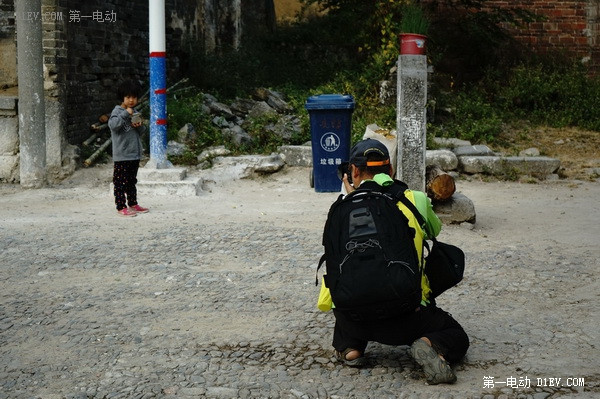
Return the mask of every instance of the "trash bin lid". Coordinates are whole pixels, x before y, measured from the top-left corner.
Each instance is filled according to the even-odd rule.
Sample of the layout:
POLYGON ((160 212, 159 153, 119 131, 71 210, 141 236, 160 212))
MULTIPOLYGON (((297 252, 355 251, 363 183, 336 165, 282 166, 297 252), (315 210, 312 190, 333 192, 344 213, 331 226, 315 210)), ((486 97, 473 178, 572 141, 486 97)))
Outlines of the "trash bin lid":
POLYGON ((323 94, 321 95, 315 95, 308 98, 305 104, 305 108, 308 110, 321 110, 344 109, 354 109, 355 105, 354 99, 352 95, 330 94, 323 94))

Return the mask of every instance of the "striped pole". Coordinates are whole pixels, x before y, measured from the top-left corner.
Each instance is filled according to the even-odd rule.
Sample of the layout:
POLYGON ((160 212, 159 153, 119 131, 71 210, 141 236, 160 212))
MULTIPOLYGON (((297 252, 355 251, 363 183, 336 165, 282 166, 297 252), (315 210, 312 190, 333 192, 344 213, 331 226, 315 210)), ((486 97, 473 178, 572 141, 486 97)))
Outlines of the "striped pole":
POLYGON ((167 159, 166 155, 167 139, 167 115, 166 92, 166 51, 165 28, 165 0, 149 0, 149 46, 150 92, 150 159, 149 164, 159 169, 171 167, 171 163, 167 159))

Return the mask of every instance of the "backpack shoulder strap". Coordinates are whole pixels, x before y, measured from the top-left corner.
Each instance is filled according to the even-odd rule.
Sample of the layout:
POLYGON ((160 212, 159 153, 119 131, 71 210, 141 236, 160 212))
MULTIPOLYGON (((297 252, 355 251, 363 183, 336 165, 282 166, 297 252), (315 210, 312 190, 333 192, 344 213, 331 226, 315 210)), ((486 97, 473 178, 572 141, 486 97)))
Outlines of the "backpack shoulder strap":
POLYGON ((425 220, 414 204, 405 196, 404 191, 409 188, 403 183, 399 181, 395 180, 394 184, 389 187, 388 192, 392 195, 412 212, 417 220, 420 226, 422 226, 428 237, 431 237, 432 241, 435 241, 435 237, 427 231, 427 224, 425 220))

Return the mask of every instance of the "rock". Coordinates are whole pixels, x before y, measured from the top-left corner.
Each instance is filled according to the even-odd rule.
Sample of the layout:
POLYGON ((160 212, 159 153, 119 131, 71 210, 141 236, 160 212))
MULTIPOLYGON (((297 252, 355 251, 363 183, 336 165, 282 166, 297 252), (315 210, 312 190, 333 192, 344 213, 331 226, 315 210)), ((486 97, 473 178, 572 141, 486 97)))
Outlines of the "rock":
POLYGON ((248 117, 257 119, 259 118, 277 115, 276 111, 264 101, 258 101, 253 107, 248 114, 248 117))
POLYGON ((267 101, 267 104, 274 108, 276 110, 280 113, 288 113, 293 111, 293 108, 278 96, 274 95, 270 95, 267 101))
POLYGON ((181 142, 188 142, 193 141, 196 139, 197 135, 196 131, 194 127, 191 123, 186 123, 178 132, 178 141, 181 142))
POLYGON ((488 156, 460 156, 459 159, 461 170, 466 173, 483 173, 495 175, 512 175, 525 174, 543 178, 556 172, 560 166, 560 160, 546 157, 510 157, 488 156))
POLYGON ((475 207, 472 201, 467 197, 461 193, 454 193, 450 199, 442 203, 433 203, 433 209, 443 223, 462 223, 464 222, 475 223, 476 219, 475 207))
POLYGON ((291 115, 284 115, 274 124, 270 124, 265 126, 265 130, 269 131, 285 140, 290 140, 294 135, 298 135, 302 132, 301 121, 297 116, 291 115))
POLYGON ((247 178, 257 173, 261 174, 266 173, 273 173, 278 171, 284 166, 284 162, 282 158, 279 154, 272 154, 268 156, 252 155, 233 157, 218 157, 213 160, 213 167, 222 169, 219 172, 220 179, 229 175, 233 178, 247 178))
POLYGON ((274 109, 281 113, 287 113, 293 111, 292 107, 287 104, 284 94, 265 88, 257 88, 253 94, 253 97, 258 100, 266 103, 274 109))
POLYGON ((235 118, 235 116, 231 109, 225 104, 218 102, 212 102, 208 104, 208 106, 212 114, 219 115, 223 117, 227 120, 230 120, 235 118))
POLYGON ((458 158, 452 151, 448 150, 426 150, 426 166, 430 166, 434 165, 440 168, 445 171, 449 171, 457 169, 458 165, 458 158))
POLYGON ((199 154, 197 158, 199 162, 203 162, 212 158, 214 158, 218 156, 226 156, 231 154, 231 151, 227 150, 224 146, 217 146, 213 147, 210 147, 206 149, 200 154, 199 154))
POLYGON ((470 146, 458 146, 452 150, 456 155, 457 157, 464 156, 493 156, 494 152, 490 148, 485 145, 476 145, 470 146))
POLYGON ((596 167, 592 168, 587 168, 586 171, 590 176, 600 176, 600 167, 596 167))
POLYGON ((167 143, 167 155, 176 156, 180 156, 184 154, 187 149, 187 145, 172 140, 167 143))
POLYGON ((243 99, 237 98, 231 105, 230 103, 230 108, 234 114, 243 117, 249 113, 256 104, 256 101, 249 99, 243 99))
POLYGON ((462 146, 471 146, 471 143, 468 141, 455 138, 441 138, 435 137, 433 140, 436 144, 444 148, 450 148, 450 149, 462 146))
POLYGON ((270 90, 265 88, 261 88, 263 87, 255 89, 252 95, 256 100, 261 101, 265 101, 268 99, 270 90))
POLYGON ((519 156, 522 157, 528 157, 526 156, 535 157, 540 156, 540 152, 539 149, 535 148, 529 148, 519 152, 519 156))
POLYGON ((204 93, 202 94, 204 101, 204 103, 207 104, 214 102, 218 102, 218 99, 214 96, 210 94, 206 93, 204 93))
POLYGON ((310 144, 309 145, 295 146, 296 145, 282 146, 278 147, 278 151, 280 152, 285 163, 290 166, 304 166, 308 167, 312 166, 312 148, 310 144))
POLYGON ((232 126, 234 127, 229 128, 225 128, 221 131, 224 137, 234 143, 235 145, 240 146, 245 144, 249 144, 252 142, 252 138, 244 129, 237 125, 232 126))
POLYGON ((223 128, 231 127, 230 123, 224 118, 221 116, 217 116, 213 118, 212 123, 218 127, 223 128))

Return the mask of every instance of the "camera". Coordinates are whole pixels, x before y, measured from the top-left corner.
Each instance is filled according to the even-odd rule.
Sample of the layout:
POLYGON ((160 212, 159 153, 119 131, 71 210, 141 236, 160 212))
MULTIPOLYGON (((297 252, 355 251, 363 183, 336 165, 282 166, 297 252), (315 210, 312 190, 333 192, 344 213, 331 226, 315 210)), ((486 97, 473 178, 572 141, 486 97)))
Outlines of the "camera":
POLYGON ((351 185, 352 183, 352 176, 350 170, 350 166, 349 162, 344 162, 339 165, 338 164, 337 173, 339 179, 342 180, 344 174, 347 174, 348 181, 351 185))

